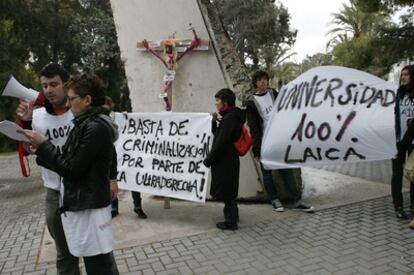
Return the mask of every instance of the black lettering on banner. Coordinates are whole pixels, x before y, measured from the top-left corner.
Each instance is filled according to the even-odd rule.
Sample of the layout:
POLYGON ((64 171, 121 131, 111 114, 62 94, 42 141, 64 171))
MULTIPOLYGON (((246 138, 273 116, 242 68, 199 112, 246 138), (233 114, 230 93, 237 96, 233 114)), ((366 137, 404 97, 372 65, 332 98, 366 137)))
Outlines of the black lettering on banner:
POLYGON ((334 107, 335 98, 332 92, 342 87, 343 83, 344 82, 340 79, 338 78, 334 78, 330 80, 325 92, 324 99, 325 102, 329 96, 330 100, 331 98, 331 107, 334 107), (336 86, 332 84, 336 83, 336 86))
POLYGON ((188 119, 183 121, 182 121, 178 123, 174 121, 171 121, 170 123, 169 136, 173 136, 178 135, 182 136, 184 135, 188 135, 188 131, 184 131, 185 126, 186 128, 186 123, 187 125, 189 121, 188 119))
POLYGON ((341 105, 346 105, 351 101, 352 97, 352 89, 356 88, 357 86, 356 84, 352 83, 348 85, 347 85, 345 89, 345 90, 347 97, 346 99, 342 99, 344 98, 344 95, 340 95, 338 98, 338 103, 341 105))
POLYGON ((336 156, 332 156, 332 153, 335 152, 339 152, 339 150, 335 148, 331 148, 329 149, 325 152, 325 156, 330 160, 336 160, 340 158, 336 156))
POLYGON ((383 95, 383 91, 382 90, 378 90, 373 99, 367 106, 367 108, 370 108, 372 104, 374 104, 378 99, 382 104, 385 100, 385 99, 383 95))
MULTIPOLYGON (((290 140, 294 140, 297 136, 297 138, 301 143, 303 138, 303 133, 304 131, 304 136, 308 139, 312 139, 315 135, 317 131, 317 136, 319 140, 324 141, 328 139, 330 137, 331 133, 331 127, 328 122, 324 122, 318 127, 316 127, 315 123, 312 121, 306 122, 307 113, 303 113, 299 124, 295 131, 291 137, 290 140)), ((351 121, 349 121, 346 126, 348 126, 351 121)))
POLYGON ((329 148, 323 152, 323 149, 319 147, 314 148, 306 147, 303 151, 302 155, 298 158, 299 157, 291 157, 291 151, 292 145, 288 145, 286 150, 284 159, 285 163, 306 163, 308 160, 310 158, 316 161, 322 161, 327 159, 332 161, 340 159, 340 156, 343 155, 343 160, 348 161, 349 156, 354 156, 361 160, 366 158, 365 156, 359 153, 353 148, 351 147, 346 150, 345 154, 341 153, 341 150, 334 148, 329 148))
POLYGON ((151 134, 155 134, 155 137, 159 137, 157 136, 163 134, 163 129, 162 120, 158 120, 156 121, 149 119, 143 119, 139 118, 136 120, 132 118, 128 118, 125 125, 124 129, 122 130, 122 134, 131 134, 143 136, 151 134))
POLYGON ((363 83, 349 83, 344 88, 344 81, 337 77, 329 79, 324 78, 320 80, 319 75, 314 75, 311 81, 303 81, 292 86, 283 88, 279 94, 278 99, 277 109, 279 112, 283 110, 292 110, 296 109, 299 110, 304 107, 311 107, 316 108, 323 104, 325 101, 329 103, 330 107, 335 107, 335 104, 343 105, 354 104, 352 105, 365 104, 368 109, 374 104, 379 104, 384 107, 391 105, 395 102, 395 92, 387 89, 385 90, 377 89, 363 83), (338 95, 334 93, 342 88, 345 92, 338 95))
MULTIPOLYGON (((143 173, 137 172, 135 178, 135 183, 139 186, 143 186, 148 187, 159 190, 167 189, 171 192, 181 192, 194 193, 200 200, 203 197, 199 193, 197 186, 198 186, 198 179, 188 180, 182 180, 174 178, 171 178, 160 175, 156 175, 148 173, 143 173)), ((201 191, 204 190, 200 188, 201 191)), ((203 187, 204 189, 204 184, 203 187)))
POLYGON ((330 123, 325 122, 321 124, 318 129, 318 138, 322 141, 323 141, 327 140, 330 136, 331 132, 331 128, 329 124, 330 123))
POLYGON ((321 84, 327 81, 327 79, 321 79, 321 80, 317 82, 315 90, 313 94, 311 105, 311 107, 316 107, 320 106, 323 102, 323 100, 318 101, 320 102, 315 102, 316 98, 318 93, 323 91, 322 87, 321 89, 320 86, 321 84))
POLYGON ((201 175, 205 175, 205 173, 204 171, 200 171, 200 169, 203 169, 202 164, 202 160, 198 161, 190 161, 189 164, 188 171, 189 173, 193 173, 196 172, 196 173, 201 175))
POLYGON ((153 158, 152 165, 152 170, 157 171, 161 171, 171 173, 180 173, 180 174, 184 173, 183 167, 181 166, 185 163, 183 161, 175 162, 173 162, 169 160, 159 160, 155 158, 153 158))
POLYGON ((369 87, 365 87, 364 91, 362 92, 362 96, 360 100, 360 104, 365 104, 367 103, 374 98, 376 91, 376 89, 374 88, 369 87), (367 94, 367 92, 368 92, 371 91, 370 96, 366 98, 367 94))
POLYGON ((359 158, 360 159, 365 159, 367 158, 363 155, 356 152, 354 148, 350 147, 346 152, 344 157, 344 161, 347 161, 349 157, 353 155, 359 158))
POLYGON ((121 171, 120 173, 118 170, 117 177, 117 181, 120 182, 126 183, 126 175, 125 171, 121 171))
POLYGON ((385 96, 384 101, 382 105, 382 106, 386 107, 394 104, 396 99, 396 93, 392 90, 385 89, 385 96))
POLYGON ((143 163, 142 165, 143 159, 142 157, 132 157, 128 154, 124 153, 122 158, 122 162, 121 165, 124 166, 125 164, 129 167, 137 167, 144 168, 143 163))
POLYGON ((162 156, 166 157, 195 158, 205 158, 208 154, 211 137, 207 137, 207 142, 199 145, 199 146, 192 144, 184 144, 177 141, 171 140, 163 140, 159 141, 153 140, 144 140, 140 138, 136 138, 135 140, 129 139, 125 140, 121 147, 126 151, 130 151, 139 152, 146 154, 162 156))

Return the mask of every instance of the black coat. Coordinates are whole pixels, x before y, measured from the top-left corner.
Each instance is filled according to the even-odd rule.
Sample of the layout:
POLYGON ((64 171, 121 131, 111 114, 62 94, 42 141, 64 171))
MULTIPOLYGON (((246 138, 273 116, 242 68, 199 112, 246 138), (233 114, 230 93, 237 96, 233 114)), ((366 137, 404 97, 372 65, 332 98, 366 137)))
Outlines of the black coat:
POLYGON ((213 129, 214 137, 212 147, 204 163, 207 167, 211 167, 211 183, 210 194, 213 198, 221 200, 229 200, 236 199, 238 194, 240 162, 238 154, 234 146, 234 142, 241 136, 241 128, 245 121, 245 112, 237 107, 231 108, 231 110, 224 114, 217 128, 213 120, 213 129))
POLYGON ((74 211, 107 207, 111 203, 110 196, 110 173, 113 178, 116 168, 116 156, 114 156, 115 150, 113 143, 116 133, 114 128, 102 119, 98 117, 88 123, 82 131, 79 144, 72 158, 66 160, 57 151, 55 146, 49 141, 42 143, 36 151, 38 164, 57 173, 63 177, 64 188, 63 210, 74 211))

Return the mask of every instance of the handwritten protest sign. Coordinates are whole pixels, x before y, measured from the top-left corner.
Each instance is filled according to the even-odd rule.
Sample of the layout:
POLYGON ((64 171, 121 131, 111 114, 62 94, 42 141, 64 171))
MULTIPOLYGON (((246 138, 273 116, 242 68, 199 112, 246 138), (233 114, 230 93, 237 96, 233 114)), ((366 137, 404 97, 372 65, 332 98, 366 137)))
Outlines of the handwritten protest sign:
POLYGON ((120 135, 116 145, 118 160, 118 182, 120 188, 187 200, 199 202, 205 202, 208 176, 208 169, 202 163, 210 148, 212 140, 211 127, 211 116, 206 113, 182 113, 161 112, 157 113, 129 113, 127 119, 120 113, 115 113, 115 122, 118 126, 120 135))
POLYGON ((309 70, 282 88, 273 106, 271 117, 265 132, 261 150, 261 159, 264 166, 269 169, 285 167, 294 167, 318 164, 328 164, 389 159, 396 155, 396 142, 394 124, 394 106, 397 86, 367 73, 352 69, 334 66, 324 66, 309 70))

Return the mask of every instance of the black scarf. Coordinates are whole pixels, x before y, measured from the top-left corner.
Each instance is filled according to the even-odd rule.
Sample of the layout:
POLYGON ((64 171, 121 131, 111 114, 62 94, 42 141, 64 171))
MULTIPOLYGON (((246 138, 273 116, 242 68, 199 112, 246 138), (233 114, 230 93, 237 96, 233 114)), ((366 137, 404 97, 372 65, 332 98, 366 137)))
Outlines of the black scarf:
POLYGON ((74 154, 79 144, 80 140, 81 134, 86 125, 93 119, 106 112, 108 110, 101 106, 91 107, 86 110, 82 112, 73 120, 74 126, 69 135, 63 149, 63 154, 62 154, 65 159, 70 159, 74 154))

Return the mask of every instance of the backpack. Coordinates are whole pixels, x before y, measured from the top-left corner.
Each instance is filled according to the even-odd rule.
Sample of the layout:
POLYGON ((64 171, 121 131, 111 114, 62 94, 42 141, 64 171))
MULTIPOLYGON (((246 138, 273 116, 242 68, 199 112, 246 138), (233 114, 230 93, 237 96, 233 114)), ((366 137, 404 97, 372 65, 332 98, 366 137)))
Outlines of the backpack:
POLYGON ((253 143, 252 137, 251 136, 247 128, 243 125, 242 124, 241 134, 238 140, 234 142, 234 146, 239 155, 240 156, 244 156, 249 150, 253 143))

